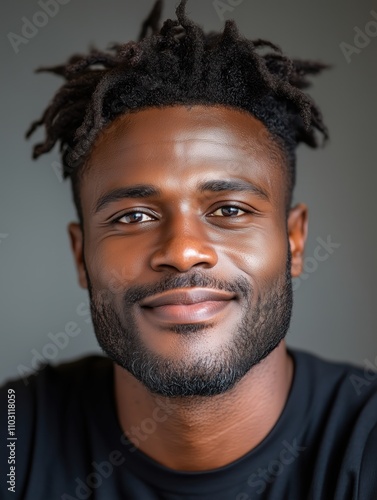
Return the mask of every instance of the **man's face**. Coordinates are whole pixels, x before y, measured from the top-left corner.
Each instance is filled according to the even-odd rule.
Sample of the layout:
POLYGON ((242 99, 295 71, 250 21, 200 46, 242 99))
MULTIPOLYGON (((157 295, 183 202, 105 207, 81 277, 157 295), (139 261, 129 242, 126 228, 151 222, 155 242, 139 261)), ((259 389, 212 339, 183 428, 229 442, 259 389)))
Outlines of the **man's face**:
POLYGON ((176 106, 157 109, 146 109, 117 119, 101 136, 93 149, 81 189, 85 237, 81 243, 77 227, 71 224, 70 231, 82 286, 89 289, 93 325, 100 346, 111 359, 131 373, 153 392, 168 396, 213 395, 222 393, 230 388, 254 366, 276 348, 288 330, 292 307, 291 262, 286 216, 286 175, 283 161, 278 154, 271 155, 271 148, 277 150, 260 121, 245 113, 220 106, 176 106), (219 290, 223 295, 194 304, 154 305, 149 301, 175 291, 186 291, 219 290), (116 189, 118 196, 105 197, 116 189), (125 192, 136 186, 143 189, 125 192))

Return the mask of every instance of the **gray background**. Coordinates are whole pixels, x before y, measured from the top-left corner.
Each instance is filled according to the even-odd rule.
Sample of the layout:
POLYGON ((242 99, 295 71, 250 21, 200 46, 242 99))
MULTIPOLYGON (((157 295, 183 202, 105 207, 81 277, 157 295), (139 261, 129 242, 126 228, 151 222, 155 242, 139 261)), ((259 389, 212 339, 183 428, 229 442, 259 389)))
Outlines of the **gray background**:
MULTIPOLYGON (((307 246, 307 279, 296 283, 294 314, 288 340, 289 345, 300 347, 330 359, 346 360, 362 365, 367 359, 374 364, 377 353, 376 324, 376 165, 376 60, 377 36, 347 63, 339 45, 342 41, 353 45, 355 25, 363 30, 377 6, 375 2, 346 0, 309 2, 300 0, 244 1, 231 12, 225 13, 224 18, 235 18, 243 34, 251 38, 266 38, 280 45, 289 56, 319 59, 334 64, 334 69, 317 78, 311 93, 321 107, 331 133, 331 141, 324 150, 311 150, 303 146, 298 151, 298 181, 295 200, 308 203, 310 210, 310 234, 307 246), (328 238, 341 245, 323 262, 313 262, 318 237, 328 238)), ((35 162, 31 160, 32 144, 43 137, 41 130, 27 143, 23 135, 30 122, 38 117, 62 81, 53 75, 32 74, 37 66, 61 63, 72 53, 86 51, 90 42, 102 49, 110 42, 136 39, 141 22, 149 11, 152 0, 71 0, 44 26, 16 54, 7 37, 9 31, 20 35, 24 16, 30 19, 41 8, 35 0, 3 0, 1 6, 1 51, 2 73, 1 111, 0 255, 1 277, 0 289, 1 329, 0 380, 19 375, 31 365, 35 352, 41 353, 50 341, 49 334, 56 334, 74 321, 82 331, 65 346, 50 355, 52 363, 99 351, 88 315, 78 315, 77 307, 88 301, 87 291, 79 289, 66 228, 69 221, 76 219, 68 182, 60 181, 56 166, 59 161, 57 149, 35 162)), ((223 24, 211 0, 190 0, 188 12, 208 30, 220 30, 223 24)), ((176 1, 166 0, 163 18, 174 16, 176 1)))

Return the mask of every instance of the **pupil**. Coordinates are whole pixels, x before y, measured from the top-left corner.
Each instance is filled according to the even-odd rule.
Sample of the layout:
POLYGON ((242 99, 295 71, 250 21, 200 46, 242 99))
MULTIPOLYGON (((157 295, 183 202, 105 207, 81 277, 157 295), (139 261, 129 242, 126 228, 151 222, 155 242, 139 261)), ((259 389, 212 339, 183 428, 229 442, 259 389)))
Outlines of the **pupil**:
MULTIPOLYGON (((239 208, 233 207, 226 207, 222 210, 224 210, 228 211, 228 215, 232 215, 232 213, 229 214, 229 212, 234 211, 236 211, 237 213, 238 209, 239 208)), ((234 215, 234 212, 233 213, 234 215)))
POLYGON ((142 218, 142 214, 140 213, 135 213, 133 214, 132 214, 128 217, 131 217, 131 222, 133 221, 137 221, 141 219, 142 218))

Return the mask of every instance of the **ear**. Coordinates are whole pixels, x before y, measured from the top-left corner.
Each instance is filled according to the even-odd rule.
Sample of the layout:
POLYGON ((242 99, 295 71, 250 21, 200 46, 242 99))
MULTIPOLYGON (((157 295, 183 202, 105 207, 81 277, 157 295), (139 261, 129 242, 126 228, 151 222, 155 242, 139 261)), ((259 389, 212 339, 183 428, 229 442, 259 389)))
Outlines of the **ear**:
POLYGON ((82 230, 80 224, 75 222, 71 222, 68 226, 68 231, 70 239, 71 247, 73 254, 78 275, 79 285, 83 288, 87 289, 88 287, 85 270, 83 255, 83 235, 82 230))
POLYGON ((304 204, 300 203, 290 209, 287 222, 288 234, 292 258, 291 263, 291 273, 292 277, 298 277, 301 273, 303 269, 303 261, 305 245, 308 231, 308 207, 304 204))

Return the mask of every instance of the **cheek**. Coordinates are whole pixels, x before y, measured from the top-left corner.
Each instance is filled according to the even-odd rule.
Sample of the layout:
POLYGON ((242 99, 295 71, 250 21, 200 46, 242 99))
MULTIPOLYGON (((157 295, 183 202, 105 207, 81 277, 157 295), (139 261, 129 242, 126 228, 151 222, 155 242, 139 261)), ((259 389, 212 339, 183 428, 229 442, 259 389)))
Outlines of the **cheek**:
POLYGON ((271 223, 270 225, 257 228, 252 228, 247 236, 237 238, 237 244, 232 244, 227 248, 226 253, 229 259, 231 259, 235 266, 247 275, 255 286, 260 287, 275 282, 278 277, 285 273, 288 247, 288 242, 285 228, 271 223))
POLYGON ((142 270, 145 266, 144 258, 145 253, 141 252, 136 246, 122 238, 118 238, 112 237, 97 241, 92 245, 90 254, 87 258, 88 271, 91 279, 93 288, 97 290, 106 290, 114 295, 123 294, 126 288, 132 284, 137 282, 142 274, 142 270))

